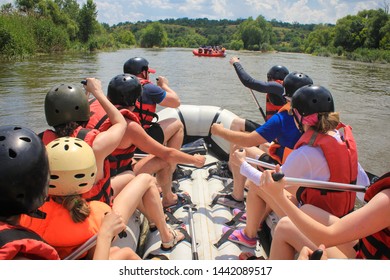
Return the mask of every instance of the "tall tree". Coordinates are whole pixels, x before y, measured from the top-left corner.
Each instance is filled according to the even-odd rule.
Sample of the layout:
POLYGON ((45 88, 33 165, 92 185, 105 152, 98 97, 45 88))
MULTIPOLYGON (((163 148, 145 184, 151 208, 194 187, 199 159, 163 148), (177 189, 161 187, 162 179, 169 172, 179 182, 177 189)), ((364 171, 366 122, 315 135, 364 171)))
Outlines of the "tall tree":
POLYGON ((94 0, 87 0, 86 4, 83 5, 80 12, 78 17, 79 31, 79 39, 83 42, 88 42, 88 41, 92 35, 93 36, 98 30, 99 26, 99 24, 97 20, 97 9, 96 4, 92 1, 94 0))
POLYGON ((364 10, 358 13, 357 15, 365 19, 365 25, 366 39, 363 45, 368 48, 379 48, 380 42, 382 38, 381 29, 386 24, 389 19, 389 15, 382 9, 376 10, 364 10))
POLYGON ((345 17, 338 20, 335 27, 335 35, 334 44, 336 47, 340 46, 347 51, 351 52, 355 50, 360 47, 362 47, 366 39, 365 30, 365 23, 363 18, 359 16, 355 15, 349 15, 345 17))
POLYGON ((164 47, 167 45, 168 39, 167 33, 164 28, 162 24, 159 22, 154 22, 149 24, 146 28, 142 30, 140 39, 140 43, 141 47, 149 48, 154 47, 164 47))

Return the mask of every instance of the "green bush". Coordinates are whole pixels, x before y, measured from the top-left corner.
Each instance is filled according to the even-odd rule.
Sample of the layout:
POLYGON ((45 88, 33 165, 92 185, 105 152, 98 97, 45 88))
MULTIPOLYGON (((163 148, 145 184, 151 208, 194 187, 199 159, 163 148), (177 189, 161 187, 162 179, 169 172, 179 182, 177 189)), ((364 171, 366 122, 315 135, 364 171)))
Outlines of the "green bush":
POLYGON ((2 46, 0 49, 0 55, 7 57, 22 57, 29 56, 35 53, 37 49, 36 41, 35 40, 32 26, 33 26, 34 19, 30 17, 26 17, 12 14, 13 15, 0 15, 0 23, 1 37, 8 41, 5 45, 5 42, 0 43, 2 46))
POLYGON ((48 53, 56 51, 63 51, 68 49, 70 43, 68 35, 66 29, 60 26, 53 25, 52 21, 48 19, 38 19, 34 25, 34 31, 35 39, 37 43, 39 52, 48 53))

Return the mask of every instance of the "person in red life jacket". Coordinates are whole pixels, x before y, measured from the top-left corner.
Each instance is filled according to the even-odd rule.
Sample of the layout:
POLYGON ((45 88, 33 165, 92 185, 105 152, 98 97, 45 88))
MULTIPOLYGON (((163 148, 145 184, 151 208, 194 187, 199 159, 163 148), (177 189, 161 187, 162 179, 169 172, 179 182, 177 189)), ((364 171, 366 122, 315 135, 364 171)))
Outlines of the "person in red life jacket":
POLYGON ((45 214, 37 210, 45 201, 48 192, 49 172, 49 163, 45 147, 40 138, 31 130, 22 126, 0 126, 0 159, 1 163, 0 176, 0 260, 26 259, 37 260, 58 260, 59 258, 57 251, 36 233, 20 225, 20 218, 22 214, 43 218, 45 214))
MULTIPOLYGON (((47 130, 42 133, 43 142, 47 144, 58 138, 68 136, 82 139, 92 147, 96 160, 97 168, 97 172, 94 185, 89 191, 81 194, 87 201, 98 200, 116 208, 118 213, 133 213, 136 207, 150 220, 159 225, 158 229, 164 230, 162 239, 165 242, 172 239, 172 234, 163 227, 161 222, 165 220, 161 204, 160 194, 157 185, 156 179, 147 173, 135 175, 132 170, 126 170, 114 176, 110 175, 110 163, 109 158, 121 142, 124 135, 127 129, 127 122, 121 113, 107 98, 104 94, 101 88, 101 82, 93 78, 87 78, 85 87, 88 94, 92 94, 97 100, 106 113, 111 124, 106 130, 101 132, 96 129, 87 129, 85 127, 90 117, 90 110, 88 102, 88 98, 84 91, 79 87, 70 85, 64 85, 54 86, 47 94, 45 100, 45 113, 48 124, 53 126, 54 130, 47 130), (142 203, 131 203, 122 198, 118 198, 118 193, 125 192, 143 192, 142 203), (162 216, 158 216, 159 220, 155 220, 157 214, 162 216), (157 210, 161 207, 161 211, 157 210)), ((184 235, 180 232, 175 232, 174 240, 178 241, 183 239, 184 235)))
MULTIPOLYGON (((229 61, 236 71, 239 78, 243 85, 251 90, 254 90, 258 92, 266 93, 266 119, 267 121, 283 107, 286 103, 284 94, 283 79, 289 74, 289 70, 285 66, 277 65, 272 66, 267 73, 267 82, 257 80, 250 76, 244 69, 240 62, 238 57, 233 56, 229 61)), ((236 117, 232 122, 230 126, 230 130, 244 132, 252 132, 260 126, 260 123, 247 119, 236 117)), ((219 176, 231 178, 232 176, 230 164, 226 169, 216 168, 210 171, 219 176)), ((234 152, 235 148, 233 144, 230 144, 230 153, 234 152)), ((268 148, 267 144, 262 144, 267 148, 268 148)))
MULTIPOLYGON (((305 74, 298 72, 291 72, 285 77, 284 82, 285 93, 284 98, 289 101, 281 108, 278 113, 274 115, 267 122, 250 133, 241 131, 237 131, 225 129, 222 124, 213 124, 210 132, 214 135, 219 136, 230 142, 233 147, 245 147, 247 156, 253 158, 266 162, 274 164, 278 163, 280 164, 284 163, 289 153, 293 150, 294 146, 302 134, 295 124, 293 116, 288 113, 290 106, 290 100, 294 92, 301 87, 313 83, 312 79, 305 74), (257 146, 272 142, 267 152, 257 146)), ((244 190, 246 185, 247 178, 240 173, 239 166, 231 165, 234 180, 233 183, 233 193, 224 195, 218 195, 218 199, 214 202, 243 211, 245 207, 244 200, 244 190)))
MULTIPOLYGON (((124 169, 128 169, 133 170, 135 174, 147 173, 150 174, 156 174, 157 181, 162 190, 162 201, 164 208, 181 206, 189 202, 189 197, 184 194, 176 194, 172 192, 172 174, 174 171, 177 163, 189 164, 193 164, 198 167, 202 167, 205 161, 205 157, 201 155, 192 155, 184 153, 174 148, 165 146, 159 143, 146 133, 133 113, 135 102, 142 92, 142 88, 139 81, 134 75, 126 74, 120 74, 112 78, 108 86, 107 97, 120 111, 124 115, 127 122, 127 128, 125 134, 117 148, 112 154, 116 159, 116 166, 111 167, 120 172, 124 169), (148 153, 148 155, 136 162, 132 162, 133 151, 136 147, 148 153)), ((105 115, 98 102, 92 102, 91 107, 92 115, 87 125, 90 128, 97 128, 102 131, 106 130, 110 127, 111 123, 105 119, 105 115)))
POLYGON ((123 221, 132 214, 125 211, 123 216, 112 211, 110 206, 100 201, 92 201, 88 202, 80 195, 87 192, 93 187, 97 172, 96 160, 92 148, 85 142, 78 138, 64 137, 52 141, 47 146, 48 155, 51 175, 49 185, 49 198, 39 209, 47 214, 45 219, 32 218, 24 215, 21 220, 21 224, 36 232, 55 248, 62 259, 68 256, 95 234, 97 235, 96 251, 95 246, 82 254, 79 258, 92 259, 141 259, 129 248, 118 249, 111 248, 111 242, 126 226, 123 221))
MULTIPOLYGON (((284 90, 283 85, 283 81, 285 77, 289 74, 289 70, 285 66, 279 65, 275 65, 271 67, 267 73, 267 82, 257 80, 253 78, 245 71, 238 58, 234 56, 229 61, 234 68, 242 84, 246 87, 257 92, 266 93, 266 119, 269 119, 275 114, 284 106, 286 102, 283 96, 284 90)), ((260 124, 254 122, 249 120, 242 119, 238 119, 233 122, 232 126, 239 128, 237 130, 250 132, 256 129, 260 124)))
POLYGON ((126 61, 123 66, 123 72, 126 74, 131 74, 135 76, 140 80, 143 90, 135 105, 134 113, 139 117, 141 124, 150 136, 160 143, 172 148, 180 149, 182 145, 184 136, 184 127, 181 121, 175 118, 170 118, 159 121, 156 112, 157 105, 164 107, 177 108, 181 104, 180 99, 176 92, 169 86, 168 79, 163 76, 158 76, 157 81, 157 85, 152 83, 150 79, 149 73, 155 73, 156 71, 149 67, 149 63, 145 58, 139 57, 133 57, 126 61))
POLYGON ((100 103, 106 112, 112 124, 109 130, 102 132, 95 130, 86 129, 85 126, 90 117, 90 112, 87 95, 81 87, 68 84, 61 84, 52 87, 46 95, 45 100, 45 115, 48 124, 55 129, 48 129, 40 134, 44 143, 47 144, 56 138, 68 136, 80 138, 89 144, 93 148, 98 167, 98 170, 104 171, 98 173, 96 179, 96 183, 90 191, 83 194, 83 197, 88 200, 99 200, 108 204, 112 204, 112 198, 116 196, 126 185, 133 178, 133 174, 129 173, 124 173, 119 177, 110 177, 109 167, 109 163, 106 159, 116 148, 124 134, 126 127, 126 121, 120 112, 111 103, 104 94, 101 88, 101 82, 93 78, 87 78, 86 91, 94 96, 100 103))
POLYGON ((260 187, 288 215, 281 219, 276 227, 271 247, 270 259, 292 259, 297 251, 306 246, 311 250, 316 250, 319 244, 326 245, 327 258, 373 259, 390 260, 390 215, 386 215, 390 210, 390 172, 386 173, 377 180, 366 190, 364 198, 365 204, 351 213, 339 218, 322 209, 306 203, 300 209, 286 197, 285 191, 286 183, 284 179, 275 182, 272 177, 272 173, 280 171, 278 167, 275 171, 265 171, 261 178, 260 187))
MULTIPOLYGON (((358 162, 356 144, 353 138, 351 128, 341 123, 339 113, 335 112, 333 98, 329 90, 321 86, 307 85, 298 89, 292 96, 290 113, 294 116, 297 125, 304 133, 297 143, 281 168, 284 174, 289 177, 353 184, 365 185, 369 184, 368 176, 358 162)), ((244 229, 236 230, 229 236, 229 240, 248 246, 255 246, 257 233, 259 226, 265 219, 271 209, 280 217, 287 215, 270 196, 259 188, 261 172, 245 161, 246 154, 245 150, 236 150, 230 160, 235 165, 240 168, 240 173, 250 180, 249 189, 247 200, 246 225, 244 229)), ((286 195, 296 205, 310 204, 320 208, 340 218, 353 211, 356 196, 355 192, 324 190, 303 187, 287 186, 286 195)))

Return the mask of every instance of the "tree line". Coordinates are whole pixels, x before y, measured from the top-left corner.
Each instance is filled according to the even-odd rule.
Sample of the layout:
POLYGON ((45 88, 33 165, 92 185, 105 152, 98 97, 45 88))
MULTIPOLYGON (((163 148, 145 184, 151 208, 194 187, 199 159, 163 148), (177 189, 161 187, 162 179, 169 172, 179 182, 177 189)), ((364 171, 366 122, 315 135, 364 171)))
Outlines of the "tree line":
POLYGON ((97 8, 93 0, 88 0, 81 7, 76 0, 15 0, 14 3, 3 4, 0 8, 0 56, 7 58, 24 57, 42 53, 78 51, 88 51, 134 47, 175 47, 196 48, 201 45, 218 45, 223 46, 227 49, 240 50, 300 52, 326 56, 341 56, 356 60, 390 62, 390 26, 389 5, 385 2, 384 9, 370 10, 364 10, 355 15, 349 15, 338 20, 335 25, 327 24, 301 24, 297 22, 291 23, 282 22, 275 19, 268 21, 261 15, 256 18, 252 18, 232 20, 223 19, 219 20, 210 20, 206 18, 192 19, 187 18, 169 19, 154 21, 122 22, 112 26, 97 21, 97 8))

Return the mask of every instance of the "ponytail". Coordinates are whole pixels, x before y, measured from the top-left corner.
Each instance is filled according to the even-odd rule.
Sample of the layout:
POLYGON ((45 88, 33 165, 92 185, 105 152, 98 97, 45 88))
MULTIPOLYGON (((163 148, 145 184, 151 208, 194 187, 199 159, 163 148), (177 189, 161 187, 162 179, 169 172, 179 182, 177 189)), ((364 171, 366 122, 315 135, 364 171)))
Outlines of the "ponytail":
POLYGON ((72 220, 76 223, 82 222, 86 220, 86 219, 90 214, 91 210, 89 205, 86 200, 79 195, 72 195, 74 196, 70 196, 64 197, 62 204, 64 208, 68 210, 70 213, 72 220))
POLYGON ((336 129, 340 122, 339 112, 326 112, 324 113, 318 113, 318 120, 317 124, 313 127, 314 130, 320 133, 327 133, 328 131, 336 129))

